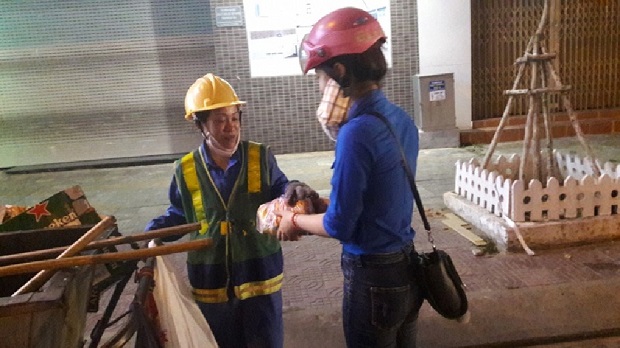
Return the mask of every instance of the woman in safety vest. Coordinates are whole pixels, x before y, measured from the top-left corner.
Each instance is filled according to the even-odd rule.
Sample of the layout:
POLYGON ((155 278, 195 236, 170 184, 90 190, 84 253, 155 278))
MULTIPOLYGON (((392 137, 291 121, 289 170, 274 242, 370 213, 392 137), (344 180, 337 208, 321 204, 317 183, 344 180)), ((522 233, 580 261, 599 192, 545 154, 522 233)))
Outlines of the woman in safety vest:
POLYGON ((188 252, 187 270, 194 297, 209 325, 220 347, 283 347, 282 302, 281 287, 283 276, 283 258, 280 243, 274 236, 258 233, 255 225, 257 209, 260 205, 283 195, 293 204, 299 199, 319 196, 304 183, 288 180, 277 164, 275 157, 265 145, 240 139, 241 107, 245 102, 241 101, 227 81, 212 74, 207 74, 190 86, 185 99, 185 119, 194 122, 205 138, 200 147, 175 162, 175 171, 169 190, 170 205, 165 213, 148 223, 146 231, 195 222, 201 222, 201 231, 190 233, 190 239, 212 238, 214 244, 207 249, 188 252))

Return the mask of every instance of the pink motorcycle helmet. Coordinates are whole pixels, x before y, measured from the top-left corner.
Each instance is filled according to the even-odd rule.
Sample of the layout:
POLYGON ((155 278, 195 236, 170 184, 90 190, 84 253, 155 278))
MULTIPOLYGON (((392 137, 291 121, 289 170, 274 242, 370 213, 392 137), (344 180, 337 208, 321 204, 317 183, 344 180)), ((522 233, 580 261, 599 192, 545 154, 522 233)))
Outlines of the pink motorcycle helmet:
POLYGON ((386 36, 378 21, 369 13, 358 8, 346 7, 334 11, 319 19, 302 41, 299 54, 300 65, 304 74, 332 58, 342 55, 363 53, 380 40, 386 40, 386 36))

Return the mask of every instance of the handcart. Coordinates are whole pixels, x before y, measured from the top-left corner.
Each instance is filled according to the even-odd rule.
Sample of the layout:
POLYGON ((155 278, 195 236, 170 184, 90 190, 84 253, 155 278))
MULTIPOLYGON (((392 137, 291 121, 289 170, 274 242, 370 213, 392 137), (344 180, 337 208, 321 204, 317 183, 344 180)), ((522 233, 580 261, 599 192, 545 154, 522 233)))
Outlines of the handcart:
POLYGON ((198 230, 200 224, 190 224, 146 233, 122 236, 118 231, 114 217, 106 217, 95 225, 54 228, 0 233, 0 348, 7 347, 122 347, 133 339, 139 347, 158 347, 157 343, 149 337, 157 331, 150 327, 145 304, 153 284, 148 274, 155 256, 201 249, 211 246, 211 239, 174 243, 153 248, 140 248, 140 242, 172 235, 179 235, 198 230), (111 335, 106 332, 119 318, 112 318, 119 300, 127 285, 137 275, 138 286, 129 310, 122 315, 126 324, 111 335), (89 339, 85 339, 86 321, 88 310, 98 309, 102 292, 112 288, 112 293, 97 323, 89 334, 89 339), (124 244, 130 248, 127 252, 116 247, 124 244), (141 260, 145 260, 145 267, 137 268, 141 260))

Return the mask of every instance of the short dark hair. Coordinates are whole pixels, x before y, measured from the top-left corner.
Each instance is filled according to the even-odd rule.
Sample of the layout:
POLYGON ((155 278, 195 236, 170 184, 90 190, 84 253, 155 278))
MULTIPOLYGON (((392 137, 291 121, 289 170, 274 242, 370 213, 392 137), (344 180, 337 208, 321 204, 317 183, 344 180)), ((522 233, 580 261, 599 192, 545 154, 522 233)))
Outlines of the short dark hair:
POLYGON ((316 68, 323 70, 329 75, 336 80, 333 75, 333 64, 340 63, 346 67, 347 73, 354 77, 357 82, 364 82, 368 81, 379 82, 384 78, 387 73, 387 62, 382 50, 384 40, 379 40, 367 50, 359 54, 350 54, 338 56, 330 59, 316 68))
POLYGON ((193 117, 194 123, 196 127, 202 130, 202 124, 205 123, 210 113, 210 109, 205 111, 201 111, 195 112, 193 117))
POLYGON ((196 122, 205 123, 210 113, 210 110, 205 110, 207 111, 199 111, 194 113, 194 119, 196 122))

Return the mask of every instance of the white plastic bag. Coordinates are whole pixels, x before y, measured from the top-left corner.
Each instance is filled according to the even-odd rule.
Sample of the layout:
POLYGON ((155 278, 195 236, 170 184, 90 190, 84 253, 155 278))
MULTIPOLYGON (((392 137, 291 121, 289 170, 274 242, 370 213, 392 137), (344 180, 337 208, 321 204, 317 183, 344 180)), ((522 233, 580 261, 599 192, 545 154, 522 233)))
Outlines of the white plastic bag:
POLYGON ((165 346, 169 348, 218 347, 212 332, 207 322, 193 298, 189 285, 176 274, 171 264, 171 255, 156 256, 156 263, 154 273, 155 286, 153 292, 154 297, 159 315, 160 325, 166 336, 167 341, 165 346))

